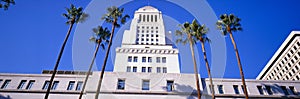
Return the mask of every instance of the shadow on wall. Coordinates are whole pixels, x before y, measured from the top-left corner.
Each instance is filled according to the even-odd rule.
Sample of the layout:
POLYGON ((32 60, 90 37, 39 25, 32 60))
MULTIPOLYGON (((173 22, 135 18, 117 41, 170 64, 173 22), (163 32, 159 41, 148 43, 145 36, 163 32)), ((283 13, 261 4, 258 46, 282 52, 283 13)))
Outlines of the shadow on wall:
POLYGON ((0 99, 12 99, 8 94, 7 97, 4 96, 0 94, 0 99))
MULTIPOLYGON (((181 84, 183 85, 176 83, 174 83, 174 85, 172 89, 174 90, 170 91, 169 92, 183 96, 187 96, 186 99, 196 99, 197 95, 197 90, 192 87, 188 85, 185 85, 181 84)), ((162 89, 165 89, 163 90, 168 91, 168 89, 166 86, 162 87, 162 89)))
POLYGON ((266 87, 263 88, 263 90, 264 90, 268 93, 265 93, 271 95, 275 94, 279 95, 278 94, 282 95, 281 98, 284 99, 289 99, 300 98, 298 97, 299 93, 300 92, 292 92, 292 90, 285 86, 281 86, 277 84, 271 84, 273 85, 267 84, 261 84, 266 87), (266 86, 268 86, 271 88, 269 89, 267 89, 266 86))

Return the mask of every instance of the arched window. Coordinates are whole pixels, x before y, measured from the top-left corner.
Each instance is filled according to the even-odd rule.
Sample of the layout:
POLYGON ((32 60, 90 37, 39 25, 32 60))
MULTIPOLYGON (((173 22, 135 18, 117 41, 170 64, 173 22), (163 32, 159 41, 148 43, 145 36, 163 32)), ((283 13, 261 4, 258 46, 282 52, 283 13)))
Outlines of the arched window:
POLYGON ((143 16, 143 22, 147 21, 146 20, 145 18, 147 17, 144 15, 143 16))

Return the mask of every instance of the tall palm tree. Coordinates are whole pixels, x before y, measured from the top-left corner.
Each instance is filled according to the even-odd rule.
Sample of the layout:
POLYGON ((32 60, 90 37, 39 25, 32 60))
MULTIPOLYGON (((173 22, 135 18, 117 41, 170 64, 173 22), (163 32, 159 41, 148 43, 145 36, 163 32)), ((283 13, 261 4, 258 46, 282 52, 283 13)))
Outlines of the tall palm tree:
POLYGON ((244 94, 246 99, 248 99, 248 94, 246 85, 243 71, 242 66, 240 59, 239 53, 237 47, 236 43, 233 36, 232 32, 241 31, 242 29, 240 22, 242 20, 233 14, 230 14, 229 16, 226 14, 224 14, 220 16, 220 20, 218 20, 216 24, 217 26, 221 31, 223 35, 225 35, 229 34, 230 38, 234 48, 238 64, 240 74, 242 81, 244 94))
POLYGON ((188 22, 186 22, 181 25, 180 23, 181 30, 177 30, 176 32, 176 36, 180 36, 179 37, 176 41, 176 43, 182 43, 184 44, 189 43, 192 56, 194 67, 194 71, 196 82, 197 93, 198 99, 201 99, 201 94, 199 81, 198 72, 196 61, 194 53, 194 48, 193 50, 196 40, 197 39, 193 36, 194 34, 194 33, 191 28, 191 24, 188 22))
POLYGON ((112 30, 109 41, 108 46, 105 57, 104 62, 102 66, 101 72, 100 74, 100 78, 98 82, 98 85, 95 97, 95 99, 98 99, 100 91, 103 78, 106 65, 112 42, 113 36, 115 29, 116 28, 120 27, 122 23, 123 24, 125 24, 126 21, 130 16, 126 14, 126 15, 123 16, 124 8, 120 8, 113 6, 108 8, 107 9, 107 13, 103 15, 102 20, 105 20, 105 22, 112 24, 112 30), (120 21, 121 24, 120 25, 119 22, 120 21))
POLYGON ((15 5, 15 1, 13 0, 0 0, 0 8, 3 8, 4 10, 8 10, 8 8, 11 4, 14 5, 15 5), (2 4, 3 3, 5 4, 2 4))
POLYGON ((85 17, 87 17, 87 15, 83 13, 83 9, 82 7, 76 8, 72 3, 70 8, 66 8, 67 12, 67 14, 63 14, 63 16, 67 18, 68 21, 66 23, 70 25, 69 29, 68 30, 67 34, 62 45, 55 65, 53 71, 50 81, 49 85, 47 89, 46 95, 45 95, 44 99, 48 99, 49 94, 52 86, 53 81, 57 71, 58 66, 64 50, 66 44, 69 37, 74 24, 84 20, 85 17))
POLYGON ((208 61, 205 46, 204 48, 205 43, 210 41, 208 37, 206 35, 208 31, 208 27, 207 29, 205 25, 201 25, 194 19, 191 25, 191 28, 194 35, 193 35, 201 44, 203 55, 203 57, 205 61, 207 72, 209 77, 210 85, 209 84, 212 95, 212 99, 215 99, 215 94, 214 87, 212 79, 210 67, 208 61))
POLYGON ((105 43, 107 43, 110 35, 110 30, 109 32, 108 28, 103 28, 102 26, 98 26, 98 27, 93 29, 94 34, 95 35, 91 37, 90 40, 91 41, 95 42, 97 45, 95 50, 94 55, 93 57, 87 73, 86 74, 86 78, 85 78, 83 86, 80 94, 79 99, 81 99, 83 94, 85 90, 86 85, 92 68, 97 55, 97 53, 99 49, 100 45, 101 46, 103 50, 104 48, 105 43))

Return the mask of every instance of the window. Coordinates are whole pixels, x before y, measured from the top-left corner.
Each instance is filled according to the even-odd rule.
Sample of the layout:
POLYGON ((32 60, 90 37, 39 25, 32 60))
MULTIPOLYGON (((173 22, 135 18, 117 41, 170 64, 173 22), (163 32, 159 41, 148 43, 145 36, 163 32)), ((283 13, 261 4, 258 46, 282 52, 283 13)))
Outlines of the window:
POLYGON ((153 15, 151 15, 151 22, 153 22, 153 15))
POLYGON ((223 85, 217 85, 218 87, 219 94, 224 94, 223 87, 223 85))
POLYGON ((146 57, 142 57, 142 62, 146 62, 146 57))
POLYGON ((160 73, 161 71, 161 67, 157 67, 157 73, 160 73))
POLYGON ((125 88, 125 80, 121 79, 118 79, 118 82, 117 89, 124 90, 125 88))
POLYGON ((152 61, 152 57, 148 57, 148 62, 151 63, 152 61))
POLYGON ((32 87, 35 82, 35 80, 30 80, 26 88, 27 90, 32 88, 32 87))
POLYGON ((47 89, 50 83, 50 81, 45 81, 45 82, 42 89, 44 90, 48 90, 47 89))
POLYGON ((142 72, 146 72, 146 67, 142 67, 142 72))
POLYGON ((11 81, 12 80, 5 80, 5 81, 1 87, 1 89, 6 89, 9 84, 11 81))
POLYGON ((75 84, 75 81, 69 81, 69 83, 67 89, 68 90, 72 90, 75 84))
POLYGON ((0 85, 1 83, 1 82, 4 80, 0 79, 0 85))
POLYGON ((132 62, 132 56, 128 56, 128 62, 132 62))
POLYGON ((263 86, 257 86, 258 92, 259 90, 260 95, 264 95, 264 93, 262 87, 263 86))
POLYGON ((160 57, 156 57, 156 63, 160 63, 160 57))
POLYGON ((27 80, 21 80, 20 84, 18 85, 17 89, 22 89, 24 86, 27 80))
POLYGON ((162 57, 162 63, 166 63, 166 57, 162 57))
POLYGON ((76 89, 74 90, 81 90, 83 83, 84 82, 80 81, 77 83, 76 89))
POLYGON ((127 68, 126 72, 131 72, 131 67, 129 66, 127 66, 127 68))
POLYGON ((132 73, 133 72, 137 72, 137 67, 133 67, 132 73))
POLYGON ((285 95, 289 95, 289 94, 285 86, 280 86, 285 95))
POLYGON ((268 94, 270 95, 274 94, 273 93, 270 86, 265 86, 268 94))
POLYGON ((235 94, 241 94, 239 92, 238 85, 233 85, 234 90, 235 94))
POLYGON ((146 18, 144 14, 143 16, 143 22, 145 22, 145 18, 146 18))
POLYGON ((293 86, 289 86, 289 88, 291 91, 293 95, 297 95, 298 94, 296 90, 293 86))
POLYGON ((150 88, 149 87, 150 81, 148 80, 143 80, 142 83, 142 90, 149 90, 150 88))
POLYGON ((149 15, 147 15, 147 22, 149 22, 149 15))
POLYGON ((134 62, 138 62, 138 57, 136 56, 134 56, 134 61, 133 59, 134 62))
POLYGON ((55 90, 57 88, 59 81, 54 81, 53 86, 52 85, 51 90, 55 90))
POLYGON ((155 22, 157 22, 157 15, 155 15, 155 22))
POLYGON ((167 73, 167 67, 163 67, 163 73, 167 73))
POLYGON ((151 73, 152 71, 152 67, 148 67, 148 72, 151 73))
POLYGON ((174 89, 174 81, 167 81, 167 84, 166 88, 168 92, 175 90, 174 89))

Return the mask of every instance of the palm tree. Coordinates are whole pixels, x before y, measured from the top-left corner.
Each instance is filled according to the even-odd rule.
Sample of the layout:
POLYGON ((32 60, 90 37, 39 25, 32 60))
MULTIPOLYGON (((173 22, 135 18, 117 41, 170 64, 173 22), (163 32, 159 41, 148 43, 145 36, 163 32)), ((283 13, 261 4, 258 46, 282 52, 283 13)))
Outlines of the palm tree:
POLYGON ((90 41, 92 41, 96 43, 97 45, 95 50, 94 55, 93 57, 87 73, 86 76, 85 80, 84 81, 83 87, 80 94, 79 99, 81 99, 83 94, 85 90, 86 85, 92 68, 97 55, 97 53, 99 49, 100 45, 101 46, 103 50, 104 48, 105 43, 107 43, 110 35, 110 31, 106 28, 101 27, 103 26, 98 26, 98 27, 93 29, 93 31, 95 35, 96 36, 92 36, 90 39, 90 41))
POLYGON ((210 41, 208 37, 206 35, 208 30, 209 29, 204 26, 206 25, 201 25, 194 19, 191 25, 191 28, 194 33, 193 34, 195 35, 193 35, 201 44, 203 55, 204 61, 205 59, 206 68, 208 72, 207 72, 209 77, 210 83, 210 88, 212 95, 212 99, 215 99, 215 95, 212 78, 211 73, 210 67, 208 61, 206 53, 206 50, 204 46, 205 43, 210 41))
POLYGON ((68 30, 67 34, 62 45, 55 65, 53 71, 50 81, 49 85, 47 89, 46 95, 45 95, 44 99, 48 99, 49 94, 52 86, 53 81, 57 71, 58 66, 64 50, 66 44, 71 32, 72 28, 75 22, 76 23, 77 23, 84 20, 85 17, 87 17, 87 15, 83 13, 83 8, 81 7, 77 8, 73 5, 71 3, 71 7, 70 8, 66 8, 67 12, 68 12, 67 14, 63 14, 63 16, 67 18, 68 20, 66 23, 70 25, 69 29, 68 30))
POLYGON ((198 99, 201 99, 201 94, 199 82, 198 71, 195 57, 194 52, 194 45, 196 41, 196 38, 193 36, 194 34, 193 30, 191 28, 191 24, 188 22, 186 22, 181 25, 180 23, 181 30, 177 30, 176 32, 176 36, 180 36, 179 37, 176 41, 176 43, 182 43, 184 44, 189 43, 192 56, 194 67, 194 71, 196 82, 197 93, 198 99), (183 35, 187 35, 187 37, 186 37, 183 35))
POLYGON ((15 1, 13 0, 0 0, 0 8, 3 8, 4 10, 8 10, 8 8, 11 4, 14 5, 15 5, 15 1), (4 4, 1 3, 4 2, 4 4))
POLYGON ((121 24, 125 24, 127 18, 129 18, 129 14, 128 16, 127 14, 123 16, 124 8, 118 8, 114 6, 107 8, 107 13, 106 15, 105 13, 101 19, 108 23, 112 24, 112 31, 110 37, 108 46, 105 57, 104 62, 102 66, 101 72, 100 74, 100 78, 98 82, 98 85, 95 97, 95 99, 98 99, 100 91, 103 78, 106 65, 112 42, 113 36, 115 29, 116 28, 120 27, 121 26, 118 21, 120 21, 121 24))
POLYGON ((240 22, 242 20, 233 14, 230 14, 229 16, 226 14, 224 14, 220 16, 220 20, 218 20, 217 24, 216 22, 217 27, 221 30, 222 34, 225 35, 229 34, 230 38, 234 48, 237 60, 240 73, 240 74, 242 81, 244 94, 246 99, 248 99, 248 94, 246 85, 243 71, 241 62, 236 43, 232 34, 232 32, 241 31, 242 29, 240 22))

